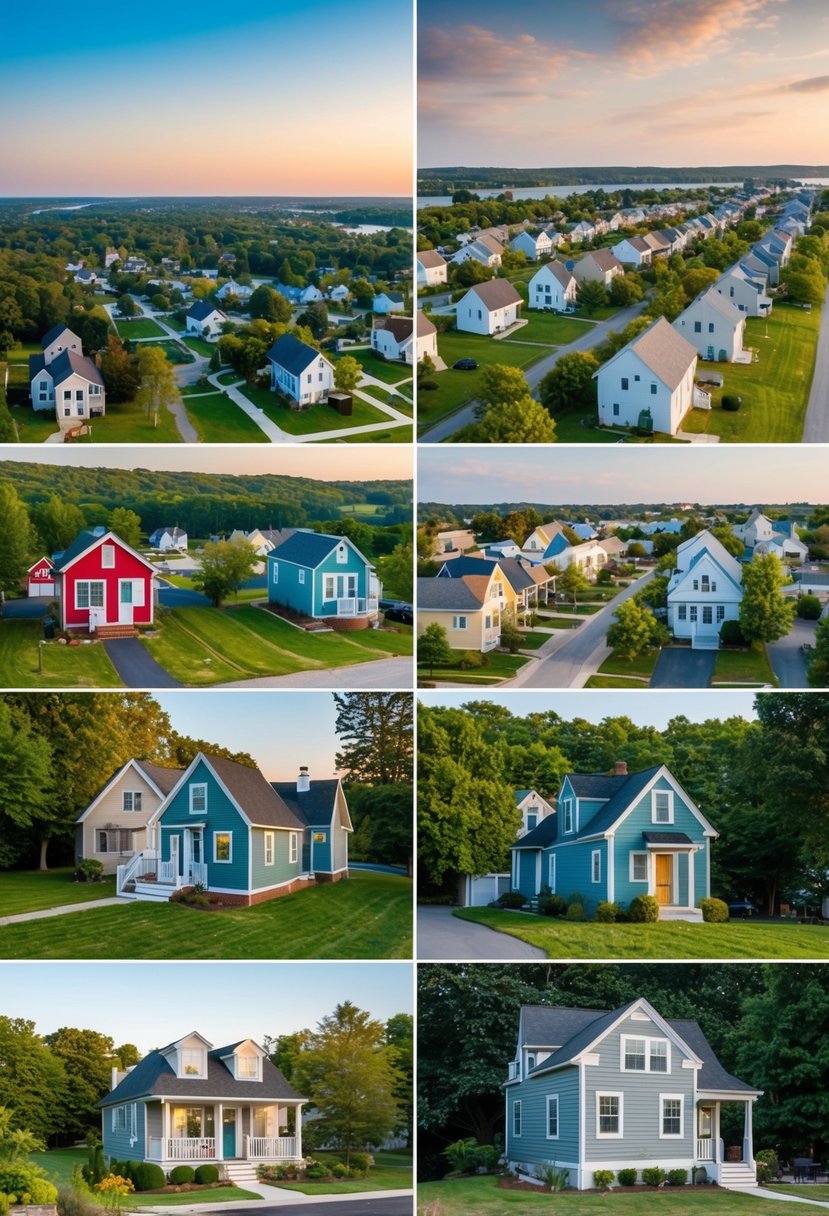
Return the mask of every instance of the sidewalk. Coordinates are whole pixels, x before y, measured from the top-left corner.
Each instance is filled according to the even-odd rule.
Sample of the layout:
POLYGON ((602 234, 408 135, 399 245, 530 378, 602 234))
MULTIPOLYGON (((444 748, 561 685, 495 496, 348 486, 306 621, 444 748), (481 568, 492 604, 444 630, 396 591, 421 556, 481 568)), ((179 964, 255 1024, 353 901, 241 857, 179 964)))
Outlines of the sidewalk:
POLYGON ((0 926, 13 924, 48 918, 65 914, 73 913, 95 908, 119 906, 124 904, 124 900, 117 897, 109 897, 101 899, 66 905, 3 917, 0 917, 0 926))
MULTIPOLYGON (((326 1195, 306 1194, 258 1182, 254 1184, 246 1184, 242 1189, 258 1192, 269 1206, 277 1204, 281 1206, 311 1204, 337 1203, 343 1201, 374 1200, 391 1196, 414 1197, 414 1190, 387 1190, 326 1195)), ((262 1200, 241 1200, 223 1203, 164 1206, 142 1206, 139 1212, 158 1213, 168 1213, 172 1216, 187 1216, 191 1213, 218 1213, 250 1207, 251 1212, 256 1212, 262 1200)))

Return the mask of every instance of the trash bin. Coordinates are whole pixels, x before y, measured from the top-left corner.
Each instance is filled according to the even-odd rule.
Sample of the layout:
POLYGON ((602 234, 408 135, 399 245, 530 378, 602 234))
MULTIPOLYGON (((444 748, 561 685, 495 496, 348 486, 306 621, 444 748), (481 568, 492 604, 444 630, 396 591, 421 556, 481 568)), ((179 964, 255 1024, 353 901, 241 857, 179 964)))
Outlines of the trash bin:
POLYGON ((43 630, 44 638, 48 640, 54 639, 56 631, 56 624, 53 618, 49 617, 43 619, 43 630))

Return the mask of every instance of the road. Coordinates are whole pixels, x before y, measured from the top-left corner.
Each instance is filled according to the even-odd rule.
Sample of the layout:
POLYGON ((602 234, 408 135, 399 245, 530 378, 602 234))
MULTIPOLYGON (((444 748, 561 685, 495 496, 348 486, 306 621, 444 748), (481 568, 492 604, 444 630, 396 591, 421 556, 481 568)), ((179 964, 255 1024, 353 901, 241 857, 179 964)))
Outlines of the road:
POLYGON ((663 649, 658 657, 649 687, 665 689, 684 689, 709 688, 712 679, 718 651, 669 646, 663 649))
POLYGON ((778 641, 767 645, 767 652, 772 668, 780 683, 780 688, 791 689, 808 689, 807 668, 806 659, 800 647, 805 643, 814 645, 817 622, 795 618, 792 629, 788 635, 778 641))
MULTIPOLYGON (((573 341, 557 348, 525 370, 525 376, 534 396, 541 380, 563 355, 578 351, 586 351, 603 342, 611 331, 620 331, 632 320, 641 314, 646 306, 647 300, 642 301, 621 310, 613 318, 592 325, 589 331, 573 341)), ((419 438, 420 443, 437 443, 446 440, 463 427, 475 421, 475 410, 478 403, 473 401, 468 403, 450 415, 442 419, 419 438)), ((517 337, 520 341, 520 331, 517 337)))
POLYGON ((804 426, 803 442, 829 442, 829 288, 827 288, 822 311, 814 374, 804 426))
POLYGON ((417 909, 417 959, 422 960, 474 960, 479 961, 539 959, 548 957, 544 951, 509 935, 494 931, 485 926, 454 917, 451 907, 425 905, 417 909))
MULTIPOLYGON (((222 1216, 251 1216, 252 1211, 258 1216, 282 1216, 286 1213, 302 1212, 302 1216, 412 1216, 413 1200, 411 1192, 391 1192, 381 1197, 347 1197, 339 1194, 309 1200, 303 1196, 295 1199, 293 1192, 286 1192, 285 1203, 251 1202, 239 1206, 227 1205, 200 1205, 192 1209, 186 1206, 165 1209, 170 1212, 185 1214, 193 1210, 201 1213, 220 1212, 222 1216)), ((154 1206, 154 1211, 164 1211, 163 1203, 154 1206)))
POLYGON ((608 627, 613 623, 613 615, 620 604, 641 590, 654 574, 652 569, 625 589, 606 606, 587 620, 576 629, 561 636, 561 642, 556 638, 556 648, 545 657, 530 661, 509 681, 501 687, 554 688, 581 688, 589 676, 595 672, 609 652, 605 640, 608 627))
POLYGON ((151 657, 138 638, 116 638, 104 642, 105 649, 119 676, 126 687, 141 689, 177 688, 182 686, 174 678, 151 657))
POLYGON ((234 681, 215 686, 221 688, 319 688, 335 690, 344 689, 413 689, 413 660, 409 656, 371 661, 337 668, 297 672, 289 675, 256 677, 246 680, 234 681))

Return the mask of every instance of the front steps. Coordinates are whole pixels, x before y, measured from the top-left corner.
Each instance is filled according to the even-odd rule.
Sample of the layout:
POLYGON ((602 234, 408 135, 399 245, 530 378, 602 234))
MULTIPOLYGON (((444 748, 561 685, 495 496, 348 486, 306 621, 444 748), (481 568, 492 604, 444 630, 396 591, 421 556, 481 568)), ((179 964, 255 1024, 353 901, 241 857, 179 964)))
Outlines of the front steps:
POLYGON ((659 920, 664 921, 674 921, 678 920, 702 923, 703 917, 701 909, 697 908, 687 908, 664 906, 659 907, 659 920))
POLYGON ((757 1185, 755 1168, 745 1162, 722 1162, 718 1167, 718 1184, 724 1188, 743 1190, 756 1189, 757 1185))
POLYGON ((256 1167, 252 1162, 241 1160, 225 1161, 221 1167, 229 1180, 233 1185, 244 1188, 257 1182, 256 1167))
POLYGON ((171 886, 161 884, 156 881, 143 881, 138 877, 134 882, 134 890, 131 897, 138 900, 153 902, 168 902, 175 889, 171 886))

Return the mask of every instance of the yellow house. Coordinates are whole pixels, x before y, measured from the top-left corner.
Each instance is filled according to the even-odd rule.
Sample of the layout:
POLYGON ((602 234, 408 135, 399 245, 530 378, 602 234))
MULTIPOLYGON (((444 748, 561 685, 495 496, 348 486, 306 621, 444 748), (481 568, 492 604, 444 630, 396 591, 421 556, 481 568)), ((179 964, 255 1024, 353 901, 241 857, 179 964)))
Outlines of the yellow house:
POLYGON ((493 564, 492 574, 466 575, 460 578, 419 578, 417 593, 417 625, 419 633, 423 633, 429 624, 438 623, 446 632, 449 645, 454 649, 488 651, 499 645, 503 612, 515 607, 516 596, 500 568, 493 564))

